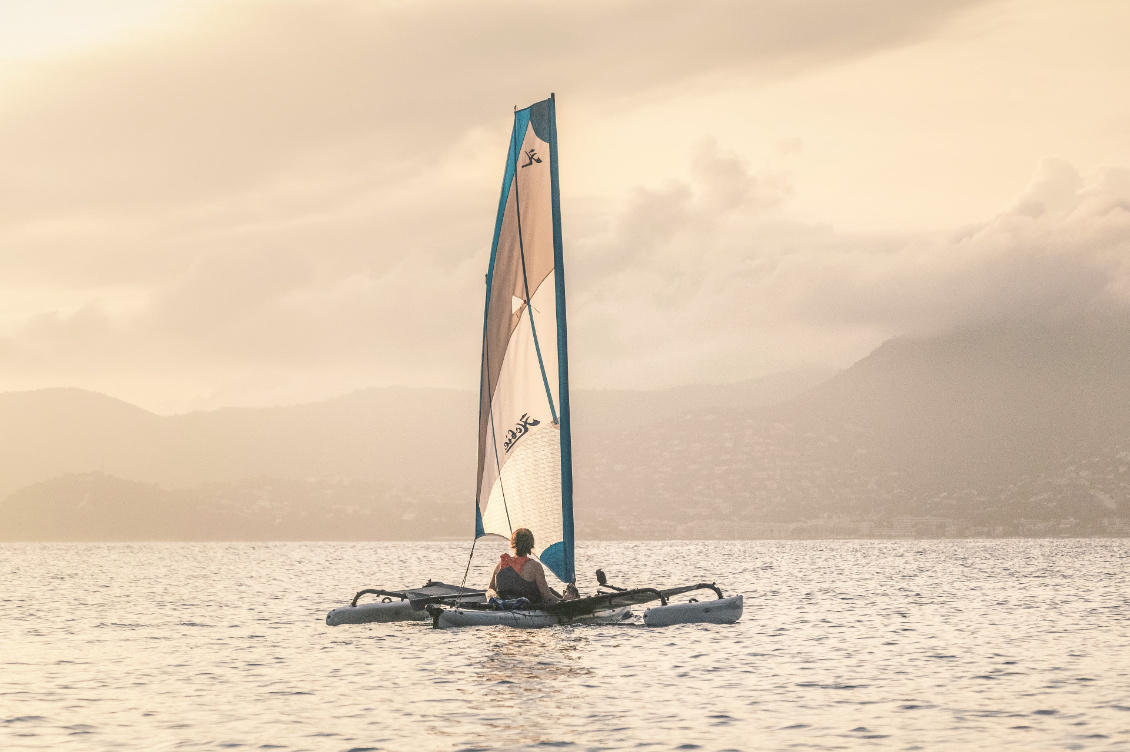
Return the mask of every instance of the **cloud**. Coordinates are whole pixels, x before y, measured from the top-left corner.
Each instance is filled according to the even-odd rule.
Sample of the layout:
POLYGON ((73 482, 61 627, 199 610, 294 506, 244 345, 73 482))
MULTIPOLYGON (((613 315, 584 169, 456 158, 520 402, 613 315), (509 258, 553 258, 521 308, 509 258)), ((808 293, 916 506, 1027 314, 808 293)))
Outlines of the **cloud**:
POLYGON ((769 80, 928 37, 973 2, 932 3, 915 9, 894 0, 775 2, 577 2, 564 13, 558 4, 509 0, 469 4, 452 0, 413 3, 291 2, 216 4, 167 34, 56 60, 7 85, 0 109, 0 157, 7 178, 0 185, 0 225, 22 225, 47 218, 177 212, 218 201, 246 200, 254 192, 272 200, 255 214, 270 217, 298 182, 309 206, 339 202, 362 186, 397 184, 448 159, 476 129, 498 127, 510 105, 540 99, 553 87, 584 110, 669 94, 680 87, 702 87, 710 77, 751 76, 769 80))
POLYGON ((1013 210, 1017 213, 1037 217, 1047 213, 1061 213, 1074 207, 1078 202, 1079 194, 1084 185, 1083 178, 1073 166, 1061 160, 1047 158, 1041 162, 1027 189, 1019 196, 1013 210))
MULTIPOLYGON (((979 3, 860 0, 570 3, 437 1, 405 3, 287 1, 211 3, 166 33, 55 58, 4 83, 0 106, 0 278, 13 287, 53 289, 41 305, 5 311, 0 354, 7 389, 61 383, 93 387, 156 407, 309 399, 370 384, 417 383, 475 387, 481 327, 482 287, 509 109, 557 91, 566 116, 593 122, 628 112, 620 122, 656 123, 631 111, 672 116, 687 93, 764 85, 931 39, 979 3)), ((574 366, 580 385, 633 386, 739 379, 808 362, 846 364, 890 335, 934 330, 1002 316, 1117 306, 1126 298, 1128 171, 1113 170, 1087 181, 1067 162, 1046 161, 1007 212, 952 236, 859 235, 791 217, 789 203, 803 186, 787 169, 760 165, 708 138, 682 166, 680 153, 630 155, 669 164, 672 177, 614 196, 595 184, 574 186, 565 218, 574 366)), ((781 161, 808 155, 810 140, 765 133, 781 161)), ((600 132, 604 140, 630 144, 634 133, 600 132)))
MULTIPOLYGON (((790 219, 786 208, 794 186, 786 171, 756 171, 734 153, 708 140, 690 158, 686 177, 654 188, 641 187, 604 221, 578 221, 566 239, 573 370, 578 386, 661 386, 692 381, 731 381, 806 364, 846 365, 893 335, 935 332, 1012 316, 1081 316, 1126 306, 1130 298, 1130 202, 1124 193, 1124 171, 1110 171, 1087 183, 1065 163, 1044 162, 1011 208, 986 222, 950 235, 891 236, 840 233, 828 226, 790 219), (1044 209, 1033 213, 1034 196, 1042 196, 1044 209)), ((475 387, 486 246, 454 265, 423 252, 402 254, 397 262, 355 270, 320 263, 315 252, 283 246, 204 253, 176 280, 153 291, 144 306, 116 314, 95 303, 68 314, 40 314, 0 345, 0 358, 9 372, 35 375, 68 372, 100 374, 100 382, 158 391, 180 388, 204 407, 232 400, 255 404, 327 396, 367 383, 411 383, 475 387)))
POLYGON ((788 181, 779 176, 754 176, 741 163, 727 162, 725 169, 694 171, 697 181, 675 182, 660 190, 640 191, 604 234, 580 240, 576 265, 598 270, 596 277, 581 271, 571 321, 580 332, 572 337, 590 380, 657 386, 711 377, 719 382, 814 362, 847 364, 887 338, 904 334, 929 334, 1002 319, 1089 316, 1130 306, 1130 202, 1124 192, 1125 170, 1111 170, 1089 185, 1066 163, 1045 159, 1012 208, 982 224, 953 235, 873 236, 838 233, 829 227, 790 220, 774 210, 791 193, 788 181), (751 203, 750 185, 773 187, 751 203))
POLYGON ((262 405, 326 398, 365 386, 392 384, 473 387, 477 373, 482 301, 482 262, 447 269, 424 257, 411 257, 379 275, 364 272, 333 280, 311 279, 300 260, 273 259, 287 267, 274 274, 257 274, 263 267, 211 260, 199 265, 136 312, 115 314, 96 301, 74 312, 48 312, 32 317, 17 331, 0 340, 0 355, 11 389, 37 388, 46 385, 75 385, 122 396, 161 412, 235 404, 262 405))
POLYGON ((264 249, 206 253, 197 258, 187 272, 170 287, 159 294, 147 313, 146 328, 164 335, 170 335, 190 341, 215 342, 228 338, 246 321, 277 315, 289 296, 297 293, 312 282, 313 268, 306 258, 290 250, 272 251, 264 249))

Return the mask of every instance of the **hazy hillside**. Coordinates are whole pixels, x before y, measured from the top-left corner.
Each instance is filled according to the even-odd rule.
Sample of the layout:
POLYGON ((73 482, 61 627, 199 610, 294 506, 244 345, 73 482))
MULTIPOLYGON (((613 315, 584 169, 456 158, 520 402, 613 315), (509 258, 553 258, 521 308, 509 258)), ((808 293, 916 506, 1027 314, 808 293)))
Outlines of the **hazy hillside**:
POLYGON ((191 489, 172 490, 95 473, 62 476, 27 487, 9 496, 0 508, 0 539, 94 541, 186 540, 375 540, 420 539, 423 522, 428 537, 465 536, 474 519, 471 506, 454 504, 450 498, 408 489, 391 489, 368 481, 256 479, 225 484, 207 484, 191 489))
MULTIPOLYGON (((10 495, 0 506, 0 540, 29 538, 136 539, 147 535, 156 538, 430 537, 464 533, 470 527, 475 471, 477 400, 473 393, 451 390, 391 388, 365 390, 319 403, 261 409, 231 408, 164 418, 103 395, 71 389, 53 389, 0 395, 0 498, 10 495), (322 519, 338 503, 368 510, 361 526, 322 519), (304 494, 323 495, 305 507, 304 494), (241 517, 230 510, 241 504, 247 506, 241 517), (212 503, 226 495, 226 508, 212 503)), ((585 464, 607 426, 648 424, 703 406, 764 406, 796 394, 830 377, 830 373, 808 369, 730 385, 690 387, 650 392, 580 390, 573 394, 576 462, 585 464)))
MULTIPOLYGON (((1081 323, 1012 322, 930 338, 891 340, 841 374, 796 373, 735 385, 687 387, 657 392, 577 392, 574 396, 576 519, 581 538, 1063 534, 1130 534, 1130 319, 1107 318, 1081 323)), ((0 539, 89 537, 292 538, 385 538, 465 535, 472 522, 475 398, 469 393, 438 390, 371 389, 322 403, 257 410, 240 408, 162 418, 99 395, 61 390, 0 396, 0 418, 8 429, 0 439, 0 484, 14 492, 0 507, 0 539)))
POLYGON ((391 484, 416 482, 423 475, 437 488, 458 488, 462 484, 474 485, 474 447, 467 446, 476 429, 474 396, 454 390, 368 389, 322 403, 261 409, 225 409, 163 418, 106 396, 69 388, 0 394, 0 424, 6 427, 0 438, 0 497, 23 486, 64 474, 97 472, 173 488, 191 487, 203 483, 262 477, 300 479, 312 476, 373 480, 391 484))
POLYGON ((456 494, 474 486, 477 403, 473 394, 456 390, 387 388, 364 390, 319 403, 270 408, 230 408, 166 418, 170 433, 186 452, 173 451, 168 458, 161 483, 184 485, 258 477, 363 479, 393 485, 414 485, 456 494))
POLYGON ((751 409, 765 407, 785 401, 827 381, 835 375, 834 371, 811 368, 795 370, 737 383, 714 385, 690 385, 654 391, 610 390, 579 390, 574 394, 572 403, 574 430, 582 442, 605 431, 611 426, 625 426, 656 423, 698 409, 751 409))
POLYGON ((895 339, 828 382, 781 404, 763 410, 698 410, 660 424, 633 442, 625 432, 606 435, 591 464, 578 467, 578 497, 593 503, 577 526, 620 527, 623 535, 675 535, 866 534, 874 531, 946 534, 1027 533, 1130 533, 1130 324, 1120 317, 1080 324, 1023 322, 1004 324, 927 339, 895 339), (595 499, 608 498, 632 510, 630 518, 595 499))
POLYGON ((896 339, 802 399, 767 414, 808 421, 867 424, 876 436, 876 446, 891 464, 913 474, 915 483, 925 490, 965 482, 1003 482, 1019 472, 1035 472, 1083 446, 1099 447, 1125 438, 1130 410, 1130 320, 1115 318, 1085 324, 1060 322, 1048 324, 1008 323, 928 340, 896 339))
POLYGON ((155 469, 164 465, 169 435, 165 419, 114 398, 76 389, 46 389, 37 391, 0 393, 0 493, 0 498, 21 487, 66 473, 103 471, 139 480, 156 480, 155 469))

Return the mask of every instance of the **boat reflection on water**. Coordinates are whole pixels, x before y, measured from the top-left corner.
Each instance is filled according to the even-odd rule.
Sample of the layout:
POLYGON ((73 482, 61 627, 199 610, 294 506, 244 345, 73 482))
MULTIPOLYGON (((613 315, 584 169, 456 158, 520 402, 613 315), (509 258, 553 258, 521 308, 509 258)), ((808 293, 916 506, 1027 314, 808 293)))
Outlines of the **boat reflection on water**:
POLYGON ((571 735, 557 724, 564 707, 584 707, 585 689, 595 677, 593 669, 585 664, 585 656, 592 648, 585 628, 564 627, 536 630, 492 629, 482 637, 478 647, 482 659, 468 667, 465 692, 476 696, 481 704, 485 698, 491 712, 476 719, 478 723, 491 729, 491 747, 523 746, 559 742, 571 735))
MULTIPOLYGON (((550 681, 563 678, 575 678, 591 673, 591 669, 579 664, 589 640, 583 633, 584 628, 563 627, 543 630, 494 630, 482 642, 483 659, 473 670, 483 684, 497 684, 501 688, 509 683, 550 681)), ((481 686, 474 691, 481 691, 481 686)))

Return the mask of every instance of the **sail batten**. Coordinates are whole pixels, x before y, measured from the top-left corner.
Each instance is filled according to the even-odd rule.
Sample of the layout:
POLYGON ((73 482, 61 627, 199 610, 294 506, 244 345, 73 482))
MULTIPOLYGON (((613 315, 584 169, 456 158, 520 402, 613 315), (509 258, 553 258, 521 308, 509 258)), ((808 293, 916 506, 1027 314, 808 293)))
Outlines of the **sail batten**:
POLYGON ((521 526, 534 532, 536 551, 545 566, 563 581, 574 582, 572 514, 572 478, 568 412, 567 359, 556 141, 555 104, 553 98, 516 111, 488 269, 481 380, 476 535, 506 535, 521 526))

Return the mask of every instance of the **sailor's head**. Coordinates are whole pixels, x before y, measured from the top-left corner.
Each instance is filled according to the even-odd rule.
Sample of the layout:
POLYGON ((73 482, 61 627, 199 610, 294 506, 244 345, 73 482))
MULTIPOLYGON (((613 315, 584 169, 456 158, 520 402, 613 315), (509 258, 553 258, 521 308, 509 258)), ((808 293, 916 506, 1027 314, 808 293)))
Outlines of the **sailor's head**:
POLYGON ((523 528, 518 528, 513 531, 509 543, 517 556, 527 556, 532 550, 534 546, 534 538, 533 534, 529 529, 523 528))

